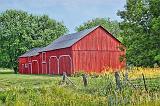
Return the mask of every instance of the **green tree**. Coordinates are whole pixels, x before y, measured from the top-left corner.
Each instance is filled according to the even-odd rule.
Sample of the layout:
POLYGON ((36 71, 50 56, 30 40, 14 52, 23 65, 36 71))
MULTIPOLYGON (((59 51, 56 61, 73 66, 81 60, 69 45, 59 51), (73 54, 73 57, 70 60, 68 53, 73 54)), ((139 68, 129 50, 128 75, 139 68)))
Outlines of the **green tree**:
POLYGON ((24 53, 28 50, 34 47, 38 47, 45 46, 60 36, 64 34, 68 31, 64 24, 55 20, 51 19, 47 16, 46 15, 40 16, 35 16, 31 14, 26 13, 28 12, 13 10, 8 10, 6 11, 1 13, 0 16, 0 67, 1 67, 13 68, 16 74, 17 72, 17 62, 18 56, 22 55, 24 53))
POLYGON ((160 53, 160 12, 159 14, 160 8, 160 0, 127 0, 125 7, 125 10, 121 11, 118 11, 118 15, 124 20, 120 23, 120 28, 123 30, 121 36, 122 34, 123 42, 127 48, 127 60, 129 64, 132 64, 136 66, 152 66, 156 63, 160 63, 159 57, 160 53))
POLYGON ((122 40, 120 34, 121 30, 120 30, 118 21, 112 21, 108 18, 97 18, 90 20, 77 27, 76 26, 76 31, 80 31, 86 29, 87 29, 100 25, 104 27, 106 29, 116 37, 120 40, 122 40))

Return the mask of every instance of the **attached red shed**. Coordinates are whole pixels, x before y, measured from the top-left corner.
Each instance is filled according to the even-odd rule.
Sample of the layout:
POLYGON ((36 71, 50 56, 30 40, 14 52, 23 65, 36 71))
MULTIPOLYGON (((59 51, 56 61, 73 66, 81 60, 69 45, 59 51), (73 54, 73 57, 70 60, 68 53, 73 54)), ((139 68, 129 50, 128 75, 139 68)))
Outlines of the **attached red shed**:
POLYGON ((18 60, 19 60, 19 73, 24 74, 40 74, 40 65, 39 61, 40 63, 39 52, 41 49, 42 48, 34 48, 24 54, 20 56, 18 60))
POLYGON ((20 73, 37 74, 63 74, 61 73, 65 72, 68 74, 73 74, 76 72, 83 71, 89 73, 93 72, 100 73, 106 68, 119 69, 121 69, 125 67, 125 61, 126 60, 122 61, 122 56, 123 58, 125 54, 125 48, 121 43, 121 42, 114 37, 114 36, 101 26, 96 26, 96 27, 89 29, 84 30, 79 32, 67 35, 62 36, 53 42, 49 45, 43 48, 37 50, 31 55, 24 55, 20 56, 19 61, 19 71, 20 73), (23 68, 26 64, 26 69, 24 73, 22 66, 23 68), (25 58, 31 58, 30 62, 25 58), (21 62, 24 58, 25 62, 21 62), (30 64, 32 68, 29 68, 29 64, 30 64), (119 48, 123 48, 124 50, 123 50, 119 48))

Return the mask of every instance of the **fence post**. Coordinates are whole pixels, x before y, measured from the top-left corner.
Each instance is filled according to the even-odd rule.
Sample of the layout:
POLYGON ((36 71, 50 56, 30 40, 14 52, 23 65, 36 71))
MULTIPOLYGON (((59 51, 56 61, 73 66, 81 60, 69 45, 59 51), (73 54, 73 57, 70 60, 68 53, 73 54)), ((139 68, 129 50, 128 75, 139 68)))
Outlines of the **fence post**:
POLYGON ((143 72, 142 74, 143 80, 145 89, 147 92, 147 88, 145 78, 143 72))
POLYGON ((67 76, 66 72, 63 72, 62 82, 67 83, 65 82, 69 82, 76 87, 76 86, 67 76))
POLYGON ((124 76, 124 85, 126 85, 128 80, 128 68, 126 68, 124 76))
POLYGON ((121 86, 119 73, 116 71, 115 74, 116 85, 119 90, 121 91, 121 86))
POLYGON ((88 75, 84 74, 82 75, 84 86, 86 87, 88 85, 87 76, 88 75))
POLYGON ((125 72, 125 79, 127 82, 128 78, 128 74, 129 68, 127 68, 125 72))
POLYGON ((67 77, 66 72, 63 72, 63 79, 62 77, 63 81, 64 83, 66 80, 66 75, 67 77))

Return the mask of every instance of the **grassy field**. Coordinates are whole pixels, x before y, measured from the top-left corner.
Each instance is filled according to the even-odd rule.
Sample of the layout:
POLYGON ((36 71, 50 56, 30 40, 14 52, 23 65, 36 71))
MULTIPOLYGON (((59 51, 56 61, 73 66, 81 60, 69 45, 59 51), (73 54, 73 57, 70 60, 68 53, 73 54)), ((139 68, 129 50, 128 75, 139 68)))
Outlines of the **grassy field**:
POLYGON ((124 80, 123 76, 124 72, 120 72, 121 80, 121 84, 122 90, 120 91, 117 89, 113 72, 108 72, 101 75, 93 74, 88 76, 88 86, 84 88, 82 77, 78 74, 68 78, 74 83, 67 82, 62 82, 62 76, 37 75, 27 75, 13 74, 12 70, 6 69, 0 69, 0 105, 5 105, 26 106, 30 105, 41 106, 45 105, 54 106, 52 105, 59 106, 69 105, 76 106, 83 106, 81 105, 90 106, 98 106, 96 105, 104 106, 108 105, 112 106, 117 105, 124 105, 155 106, 160 106, 160 68, 155 69, 147 68, 135 68, 128 72, 129 82, 124 80), (142 77, 142 72, 145 76, 147 88, 147 92, 144 88, 144 85, 142 77))

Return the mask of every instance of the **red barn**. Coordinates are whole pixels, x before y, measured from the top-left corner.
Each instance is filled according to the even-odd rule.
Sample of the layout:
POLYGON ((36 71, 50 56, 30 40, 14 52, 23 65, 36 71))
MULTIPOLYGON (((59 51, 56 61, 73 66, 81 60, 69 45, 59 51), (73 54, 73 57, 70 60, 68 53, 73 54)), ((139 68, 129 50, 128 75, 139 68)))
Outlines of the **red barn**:
POLYGON ((124 68, 126 63, 125 64, 125 59, 123 62, 122 60, 125 55, 125 48, 121 43, 121 42, 114 37, 114 36, 101 26, 96 26, 96 27, 89 29, 84 30, 79 32, 67 35, 62 36, 53 42, 49 45, 43 48, 35 48, 27 52, 21 56, 19 58, 19 73, 28 74, 63 74, 61 73, 65 72, 68 74, 73 74, 76 72, 83 71, 89 73, 93 72, 100 73, 106 68, 119 69, 124 68))

